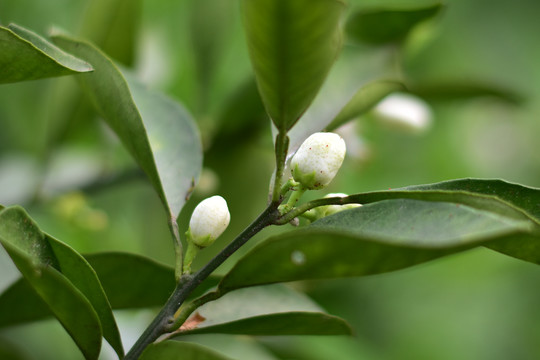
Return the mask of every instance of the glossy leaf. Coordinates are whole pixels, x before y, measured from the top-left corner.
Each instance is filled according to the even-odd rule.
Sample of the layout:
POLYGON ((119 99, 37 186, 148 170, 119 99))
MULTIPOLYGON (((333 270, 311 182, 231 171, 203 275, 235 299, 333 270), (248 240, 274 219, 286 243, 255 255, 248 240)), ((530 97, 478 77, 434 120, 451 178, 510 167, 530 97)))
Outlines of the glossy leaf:
POLYGON ((212 326, 185 331, 185 334, 207 334, 211 333, 248 335, 255 336, 274 336, 297 335, 351 335, 352 331, 346 321, 338 317, 318 312, 287 312, 285 313, 280 313, 255 316, 212 326))
POLYGON ((231 360, 231 359, 220 354, 209 348, 199 345, 193 343, 173 341, 165 341, 149 345, 140 357, 140 360, 182 360, 186 359, 201 360, 231 360))
POLYGON ((206 304, 197 309, 197 313, 193 318, 197 320, 195 327, 181 332, 182 335, 192 334, 213 333, 259 335, 351 335, 351 329, 343 319, 323 313, 321 308, 306 296, 282 285, 268 286, 242 289, 230 293, 217 300, 206 304))
POLYGON ((110 343, 120 357, 124 356, 124 352, 120 335, 109 301, 99 280, 95 271, 81 255, 67 245, 45 234, 45 239, 50 245, 55 258, 58 262, 59 268, 62 274, 79 290, 85 295, 92 305, 100 320, 104 338, 110 343))
POLYGON ((416 7, 402 8, 378 8, 361 10, 353 14, 347 22, 346 28, 348 36, 356 41, 376 45, 380 45, 399 42, 405 38, 413 27, 419 23, 435 16, 443 9, 443 5, 437 2, 433 4, 416 7))
POLYGON ((115 131, 137 162, 149 177, 172 219, 176 218, 190 193, 202 166, 202 148, 198 131, 190 115, 181 105, 156 92, 151 91, 129 76, 129 86, 126 79, 114 64, 101 52, 90 44, 57 34, 53 39, 58 45, 94 64, 96 72, 78 78, 94 104, 111 128, 115 131))
MULTIPOLYGON (((174 290, 176 283, 173 268, 156 262, 148 258, 133 254, 112 252, 114 253, 98 253, 85 256, 96 271, 101 281, 113 308, 117 309, 155 307, 162 306, 174 290)), ((216 276, 211 276, 204 280, 199 286, 189 297, 199 296, 217 284, 221 278, 216 276)))
MULTIPOLYGON (((176 285, 173 268, 163 265, 143 256, 133 254, 112 252, 86 255, 85 257, 96 273, 113 309, 130 309, 154 307, 162 306, 173 291, 176 285)), ((0 295, 0 308, 10 308, 9 312, 0 312, 0 327, 10 326, 35 321, 54 316, 43 301, 32 289, 26 280, 20 278, 0 295)), ((216 276, 210 276, 191 294, 190 298, 197 297, 218 284, 221 278, 216 276)))
POLYGON ((397 199, 380 201, 350 210, 341 212, 317 221, 307 227, 275 236, 262 243, 241 259, 222 281, 220 288, 229 289, 276 282, 376 274, 404 268, 510 236, 519 236, 532 230, 532 221, 514 218, 452 202, 441 202, 397 199))
POLYGON ((336 129, 347 122, 367 112, 380 101, 385 97, 393 92, 405 90, 405 86, 401 82, 389 80, 379 80, 367 84, 359 89, 326 128, 327 131, 331 131, 336 129))
POLYGON ((152 260, 138 255, 125 253, 96 253, 85 256, 96 272, 111 303, 111 306, 115 309, 142 308, 163 305, 166 301, 174 289, 176 283, 173 268, 163 265, 152 260))
POLYGON ((57 269, 59 264, 52 251, 51 246, 42 233, 21 208, 17 207, 12 207, 3 210, 0 214, 0 241, 19 270, 34 290, 45 302, 71 336, 84 355, 86 359, 97 359, 100 351, 102 331, 99 318, 90 301, 61 273, 57 269))
POLYGON ((310 104, 320 88, 341 47, 341 32, 339 28, 339 20, 345 4, 337 0, 242 0, 242 10, 247 39, 248 49, 262 99, 267 111, 277 128, 283 132, 291 128, 310 104))
POLYGON ((540 188, 528 187, 520 184, 512 183, 498 179, 480 179, 466 178, 441 182, 432 184, 409 186, 401 190, 414 191, 439 190, 448 191, 463 191, 491 196, 494 196, 524 211, 536 220, 540 221, 540 188))
MULTIPOLYGON (((35 234, 35 241, 25 244, 29 253, 35 247, 42 247, 39 257, 42 264, 49 264, 57 270, 78 290, 88 299, 99 318, 103 335, 120 356, 123 356, 123 348, 119 332, 108 300, 95 272, 85 259, 70 247, 46 234, 42 233, 37 226, 21 208, 15 207, 6 210, 0 214, 0 219, 5 227, 13 226, 17 223, 27 225, 35 234)), ((0 296, 0 303, 6 301, 11 311, 0 318, 0 323, 7 325, 34 320, 45 317, 51 314, 47 307, 47 301, 36 296, 34 283, 30 283, 30 288, 25 280, 16 283, 0 296), (16 302, 17 297, 22 300, 16 302)), ((16 228, 20 232, 19 236, 24 236, 25 227, 16 228)), ((16 232, 11 236, 17 236, 16 232)))
POLYGON ((54 316, 50 309, 37 293, 33 290, 31 285, 23 277, 9 286, 0 296, 0 308, 5 309, 10 309, 10 311, 4 311, 0 313, 0 327, 22 324, 54 316))
POLYGON ((91 65, 61 50, 41 37, 34 33, 17 25, 12 24, 7 27, 0 26, 0 84, 4 83, 8 83, 74 74, 92 71, 91 65))

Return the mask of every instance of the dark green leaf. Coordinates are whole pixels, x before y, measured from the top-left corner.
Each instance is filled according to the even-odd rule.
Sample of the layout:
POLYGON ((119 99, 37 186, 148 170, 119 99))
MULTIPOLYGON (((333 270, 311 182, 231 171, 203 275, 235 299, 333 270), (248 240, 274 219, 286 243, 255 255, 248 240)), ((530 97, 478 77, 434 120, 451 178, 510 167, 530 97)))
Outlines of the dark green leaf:
MULTIPOLYGON (((175 288, 176 284, 173 268, 156 262, 148 258, 139 255, 113 252, 115 253, 98 253, 85 256, 97 273, 113 308, 116 309, 158 307, 164 304, 175 288)), ((189 297, 197 297, 218 284, 221 278, 216 276, 209 276, 189 297)))
POLYGON ((73 74, 92 71, 92 67, 87 63, 63 51, 36 34, 17 25, 11 24, 8 28, 0 26, 0 84, 39 79, 73 74))
POLYGON ((146 172, 161 198, 173 222, 184 204, 202 167, 202 148, 198 131, 191 117, 181 105, 158 93, 150 91, 130 77, 128 86, 126 80, 115 65, 101 52, 90 44, 57 34, 52 39, 62 47, 93 63, 96 71, 88 76, 82 76, 78 78, 98 110, 107 122, 120 138, 142 168, 146 172))
POLYGON ((185 331, 185 334, 206 334, 210 333, 233 334, 240 334, 256 336, 273 336, 296 335, 351 335, 351 329, 347 323, 341 318, 318 312, 287 312, 256 316, 226 323, 185 331))
MULTIPOLYGON (((150 259, 138 255, 125 253, 97 253, 84 256, 100 279, 102 286, 113 309, 118 309, 158 307, 164 304, 176 286, 173 268, 158 263, 150 259)), ((10 308, 9 312, 0 312, 0 327, 15 325, 43 319, 53 315, 46 305, 32 289, 24 279, 19 279, 0 295, 0 308, 10 308)), ((216 276, 209 276, 190 296, 191 298, 200 296, 209 289, 217 285, 221 278, 216 276)))
POLYGON ((123 356, 124 352, 120 335, 110 304, 95 271, 82 256, 70 247, 46 234, 45 237, 51 247, 55 257, 58 261, 59 269, 64 276, 71 281, 71 283, 85 295, 92 305, 99 317, 104 337, 116 351, 119 357, 123 356))
MULTIPOLYGON (((14 207, 3 211, 0 216, 4 228, 13 227, 12 236, 16 236, 16 230, 22 233, 18 236, 23 236, 25 228, 15 224, 26 224, 35 234, 35 239, 31 242, 18 242, 19 247, 24 244, 23 250, 31 255, 34 248, 42 248, 38 256, 41 264, 49 264, 57 270, 77 289, 86 297, 99 317, 103 335, 120 356, 123 356, 123 348, 119 332, 108 300, 95 272, 85 259, 71 248, 65 244, 40 231, 37 226, 21 208, 14 207)), ((29 285, 27 281, 22 280, 14 284, 0 296, 0 303, 10 305, 10 314, 0 317, 2 324, 7 325, 35 320, 51 315, 46 306, 46 299, 39 299, 29 285), (24 300, 17 303, 13 303, 17 295, 24 300)), ((35 289, 35 285, 30 283, 35 289)))
POLYGON ((6 288, 0 296, 0 308, 5 309, 10 309, 10 311, 4 311, 0 313, 0 327, 16 325, 43 319, 54 316, 48 306, 32 288, 30 284, 23 277, 6 288))
POLYGON ((232 360, 206 347, 192 343, 173 341, 165 341, 156 344, 152 344, 148 346, 141 356, 139 360, 182 360, 186 359, 195 360, 232 360))
POLYGON ((216 333, 258 335, 351 335, 351 329, 344 320, 327 314, 322 313, 322 309, 306 296, 282 285, 267 286, 242 289, 232 292, 213 302, 208 303, 198 308, 195 316, 197 320, 196 328, 184 331, 182 335, 191 334, 216 333))
MULTIPOLYGON (((471 179, 460 179, 425 185, 412 186, 405 188, 415 191, 420 190, 424 191, 435 190, 441 190, 448 191, 459 190, 487 195, 496 197, 524 211, 540 225, 540 189, 530 187, 495 179, 491 180, 471 179)), ((518 237, 507 237, 498 241, 486 244, 487 247, 513 257, 534 263, 540 264, 540 242, 536 235, 530 235, 524 234, 518 237)))
POLYGON ((452 191, 464 191, 472 193, 477 193, 496 197, 523 210, 532 217, 540 222, 540 189, 526 186, 497 179, 478 179, 466 178, 441 182, 432 184, 411 186, 396 190, 417 191, 435 190, 452 191))
POLYGON ((436 101, 444 101, 460 99, 468 99, 482 97, 493 97, 507 102, 513 104, 521 104, 524 100, 523 95, 509 88, 504 88, 494 84, 489 84, 476 81, 462 82, 452 82, 449 81, 445 82, 430 84, 417 84, 409 87, 410 92, 419 96, 425 99, 436 101))
POLYGON ((0 359, 9 360, 25 360, 30 359, 23 350, 25 350, 5 340, 0 338, 0 359))
POLYGON ((401 82, 389 80, 379 80, 367 84, 359 89, 326 128, 327 131, 331 131, 336 129, 347 122, 363 114, 368 111, 386 96, 393 92, 405 90, 405 86, 401 82))
POLYGON ((533 222, 478 209, 458 203, 398 199, 381 201, 350 210, 341 212, 314 222, 310 226, 276 236, 262 243, 241 259, 222 281, 219 288, 232 289, 247 286, 286 281, 368 275, 397 270, 509 236, 519 236, 531 230, 533 222))
POLYGON ((278 129, 284 133, 293 126, 312 101, 322 84, 341 47, 341 32, 339 28, 339 20, 345 5, 339 0, 242 0, 242 7, 249 51, 262 99, 267 111, 278 129))
POLYGON ((387 8, 365 9, 357 12, 352 15, 347 22, 346 28, 348 36, 356 41, 376 45, 399 42, 403 40, 414 26, 423 21, 435 16, 443 9, 443 5, 439 2, 425 6, 394 9, 396 8, 387 8))
POLYGON ((58 262, 52 251, 51 246, 42 233, 21 208, 17 207, 12 207, 3 210, 0 214, 0 241, 23 276, 48 306, 71 336, 84 355, 88 359, 97 359, 100 351, 102 331, 99 318, 88 299, 63 275, 57 270, 58 262))
POLYGON ((84 256, 96 271, 111 304, 114 309, 140 308, 158 306, 163 305, 171 294, 176 285, 174 269, 156 262, 150 259, 137 255, 125 253, 97 253, 84 256))

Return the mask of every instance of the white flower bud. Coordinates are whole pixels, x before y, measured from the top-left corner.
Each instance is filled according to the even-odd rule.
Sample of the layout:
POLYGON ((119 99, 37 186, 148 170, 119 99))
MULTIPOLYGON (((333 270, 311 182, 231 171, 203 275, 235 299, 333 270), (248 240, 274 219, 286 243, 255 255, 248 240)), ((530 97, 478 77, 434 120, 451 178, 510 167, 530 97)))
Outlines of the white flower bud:
MULTIPOLYGON (((336 213, 342 211, 362 206, 361 204, 356 204, 352 203, 354 204, 336 205, 332 205, 322 206, 322 210, 323 216, 328 216, 336 213)), ((323 198, 341 197, 345 197, 349 195, 342 193, 329 193, 323 198)))
POLYGON ((230 214, 225 199, 220 196, 213 196, 200 202, 194 210, 190 220, 188 233, 190 233, 191 241, 200 248, 206 247, 212 244, 225 230, 229 224, 230 220, 230 214))
MULTIPOLYGON (((362 206, 361 204, 351 203, 353 204, 337 205, 324 205, 310 210, 305 213, 304 214, 307 219, 311 221, 315 221, 316 220, 336 213, 342 211, 362 206)), ((330 193, 323 197, 326 198, 332 198, 337 197, 341 198, 349 195, 342 193, 330 193)))
POLYGON ((344 140, 338 135, 334 133, 320 133, 313 134, 305 140, 293 157, 291 161, 291 170, 294 179, 299 182, 307 189, 321 189, 328 185, 332 180, 341 166, 345 156, 346 150, 346 146, 344 140))
POLYGON ((429 105, 419 98, 410 94, 396 93, 390 95, 385 98, 375 107, 374 111, 380 118, 383 121, 389 125, 399 128, 415 132, 421 132, 426 130, 431 124, 433 116, 429 105))

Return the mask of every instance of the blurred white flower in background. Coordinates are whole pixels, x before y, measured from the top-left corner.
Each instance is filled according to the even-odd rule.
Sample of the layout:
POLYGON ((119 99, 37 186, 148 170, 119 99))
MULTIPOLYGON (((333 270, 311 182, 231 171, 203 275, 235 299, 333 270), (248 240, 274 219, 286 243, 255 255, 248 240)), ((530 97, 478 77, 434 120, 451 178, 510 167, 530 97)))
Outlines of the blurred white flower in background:
POLYGON ((429 129, 433 120, 433 115, 430 106, 423 100, 411 94, 399 93, 395 93, 386 97, 374 107, 374 112, 378 119, 390 126, 397 129, 404 130, 416 133, 422 133, 429 129))

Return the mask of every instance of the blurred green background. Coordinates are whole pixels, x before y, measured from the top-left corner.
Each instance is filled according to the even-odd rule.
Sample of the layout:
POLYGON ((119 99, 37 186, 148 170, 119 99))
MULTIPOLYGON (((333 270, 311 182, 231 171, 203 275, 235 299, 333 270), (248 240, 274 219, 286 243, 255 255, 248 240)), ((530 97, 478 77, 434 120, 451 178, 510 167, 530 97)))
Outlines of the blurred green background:
MULTIPOLYGON (((329 190, 309 195, 314 198, 329 192, 359 192, 467 177, 500 178, 540 188, 540 49, 538 45, 540 2, 534 0, 447 0, 445 10, 435 19, 414 29, 400 53, 392 47, 371 47, 346 41, 342 54, 307 117, 330 112, 349 89, 379 78, 395 76, 397 60, 406 79, 419 83, 434 84, 451 81, 487 84, 521 96, 519 104, 495 97, 479 96, 428 101, 434 114, 432 128, 421 134, 411 134, 380 125, 372 116, 364 116, 345 134, 350 155, 329 190)), ((198 120, 205 149, 205 166, 199 186, 178 221, 184 230, 193 207, 204 197, 218 193, 227 199, 232 216, 230 228, 212 247, 201 253, 194 266, 198 267, 238 233, 265 207, 273 162, 271 128, 256 92, 236 0, 0 0, 0 24, 13 22, 44 35, 53 25, 92 40, 119 62, 133 69, 145 82, 182 102, 198 120)), ((540 271, 538 267, 485 249, 478 249, 398 272, 363 278, 291 284, 305 291, 331 313, 348 319, 355 330, 355 337, 313 337, 255 338, 219 336, 192 337, 196 340, 240 359, 540 359, 540 271)), ((171 265, 175 259, 161 202, 124 149, 81 95, 72 77, 0 85, 0 204, 22 204, 46 231, 84 253, 115 250, 140 253, 171 265)), ((24 359, 72 359, 83 358, 59 324, 52 320, 0 330, 0 354, 17 353, 24 359)), ((130 312, 117 312, 126 347, 130 346, 151 318, 152 311, 130 312)), ((398 1, 350 0, 347 12, 383 5, 413 6, 431 1, 398 1)), ((3 250, 0 254, 0 291, 18 277, 16 270, 3 250)), ((255 238, 242 252, 271 233, 284 229, 268 229, 255 238)), ((102 359, 115 358, 107 344, 102 359)))

